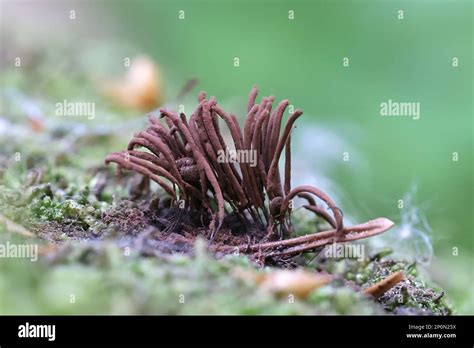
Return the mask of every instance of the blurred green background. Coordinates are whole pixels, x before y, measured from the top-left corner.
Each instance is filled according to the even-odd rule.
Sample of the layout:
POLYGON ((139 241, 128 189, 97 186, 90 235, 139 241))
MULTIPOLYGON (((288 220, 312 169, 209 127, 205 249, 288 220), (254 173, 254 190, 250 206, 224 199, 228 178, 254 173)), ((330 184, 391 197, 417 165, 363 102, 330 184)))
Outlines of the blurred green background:
MULTIPOLYGON (((384 215, 400 224, 404 212, 397 204, 414 186, 418 189, 412 198, 417 214, 427 220, 431 228, 417 227, 431 239, 434 250, 433 270, 437 275, 439 263, 444 266, 438 280, 443 286, 472 289, 473 279, 472 257, 474 249, 473 200, 473 128, 472 83, 473 1, 250 1, 246 0, 224 1, 101 1, 97 2, 82 1, 48 2, 48 18, 33 15, 17 17, 14 24, 25 45, 35 46, 42 42, 53 48, 48 59, 75 62, 92 75, 122 69, 124 56, 142 54, 150 56, 158 63, 163 74, 168 101, 191 78, 199 78, 199 87, 216 96, 232 111, 242 115, 247 94, 253 84, 257 84, 263 95, 274 94, 277 99, 289 98, 291 103, 305 111, 294 137, 304 137, 309 149, 316 140, 305 130, 324 125, 347 143, 348 147, 323 158, 333 164, 324 172, 336 186, 344 200, 341 205, 348 214, 361 221, 384 215), (380 104, 389 100, 420 103, 421 116, 419 120, 403 117, 380 117, 380 104), (68 9, 77 9, 77 18, 71 22, 67 17, 68 9), (347 162, 343 161, 343 151, 355 154, 347 162), (54 42, 60 42, 66 49, 54 50, 54 42), (457 57, 460 66, 452 67, 453 57, 457 57), (343 67, 343 57, 349 58, 349 67, 343 67), (453 161, 453 152, 459 153, 459 161, 453 161), (233 66, 236 56, 240 62, 240 67, 233 66), (289 11, 294 11, 294 20, 289 20, 289 11), (453 248, 458 248, 458 256, 453 255, 453 248), (184 19, 179 19, 180 11, 184 11, 184 19), (401 9, 404 19, 398 19, 401 9)), ((315 173, 327 167, 323 163, 313 163, 312 158, 319 158, 318 154, 299 146, 296 156, 308 160, 315 173)), ((7 2, 9 7, 33 13, 38 6, 35 2, 7 2)), ((41 93, 41 89, 25 85, 23 92, 41 93)), ((72 64, 71 75, 77 66, 72 64)), ((94 89, 86 84, 83 89, 94 89)))

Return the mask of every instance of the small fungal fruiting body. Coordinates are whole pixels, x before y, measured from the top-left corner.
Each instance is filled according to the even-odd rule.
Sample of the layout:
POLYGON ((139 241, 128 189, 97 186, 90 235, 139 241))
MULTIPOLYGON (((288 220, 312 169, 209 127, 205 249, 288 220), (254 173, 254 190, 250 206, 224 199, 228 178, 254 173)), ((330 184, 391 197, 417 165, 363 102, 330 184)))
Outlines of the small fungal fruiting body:
MULTIPOLYGON (((210 228, 213 234, 218 231, 227 215, 234 214, 246 223, 267 231, 267 240, 287 238, 292 229, 290 217, 293 198, 302 198, 307 202, 303 207, 326 221, 334 229, 301 239, 295 238, 268 244, 268 249, 278 254, 292 254, 315 248, 335 240, 342 241, 364 238, 385 231, 394 224, 390 221, 382 218, 349 228, 344 227, 342 212, 328 195, 314 187, 305 185, 291 188, 291 133, 296 120, 304 113, 297 108, 289 117, 282 128, 283 117, 289 104, 288 100, 283 100, 273 108, 274 97, 264 97, 256 105, 257 88, 253 86, 247 104, 247 115, 242 129, 235 116, 226 112, 218 105, 215 96, 207 99, 204 92, 198 93, 198 107, 188 119, 184 113, 178 114, 166 109, 160 109, 160 119, 150 115, 148 127, 143 131, 136 133, 128 145, 127 150, 108 155, 105 163, 116 162, 120 168, 134 171, 148 177, 162 187, 171 198, 171 205, 183 200, 182 208, 208 212, 211 217, 210 228), (253 164, 246 161, 222 161, 219 157, 230 149, 240 152, 253 152, 253 164), (224 124, 229 129, 233 145, 226 144, 221 128, 224 124), (279 172, 278 165, 283 151, 286 151, 283 177, 279 172), (318 204, 317 199, 325 203, 326 209, 318 204)), ((242 251, 248 247, 252 250, 260 249, 255 246, 241 246, 242 251)))

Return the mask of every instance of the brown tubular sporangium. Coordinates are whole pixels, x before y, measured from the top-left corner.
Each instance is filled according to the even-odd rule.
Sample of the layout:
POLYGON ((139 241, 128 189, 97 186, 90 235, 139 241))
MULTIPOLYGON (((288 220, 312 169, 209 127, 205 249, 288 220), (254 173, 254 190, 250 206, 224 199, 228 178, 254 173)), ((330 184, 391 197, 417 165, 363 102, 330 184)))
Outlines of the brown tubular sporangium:
MULTIPOLYGON (((265 97, 256 105, 258 90, 253 86, 247 104, 247 114, 242 130, 235 116, 226 112, 218 105, 215 96, 207 99, 204 91, 198 94, 198 106, 189 119, 184 113, 178 114, 166 109, 160 109, 160 119, 150 116, 148 126, 144 131, 136 133, 125 151, 111 154, 106 157, 105 163, 115 162, 119 168, 134 171, 148 177, 162 187, 171 200, 171 204, 176 204, 178 199, 184 201, 184 208, 202 211, 210 214, 211 241, 229 214, 234 214, 249 224, 267 232, 266 236, 260 244, 237 246, 239 251, 255 252, 264 250, 270 255, 288 256, 311 250, 335 241, 342 242, 364 238, 384 232, 394 224, 388 219, 380 218, 352 227, 344 227, 342 211, 328 195, 315 187, 305 185, 291 188, 291 135, 295 122, 304 113, 297 108, 282 127, 285 111, 290 103, 283 99, 272 112, 274 97, 265 97), (333 229, 295 238, 288 238, 292 228, 290 219, 292 200, 297 197, 307 201, 303 207, 325 221, 333 229), (255 162, 219 160, 220 156, 230 150, 240 153, 254 154, 255 162), (283 179, 279 171, 279 161, 284 150, 285 156, 283 179), (233 144, 227 144, 222 132, 225 124, 233 144)), ((217 249, 225 252, 228 248, 222 246, 217 249)))

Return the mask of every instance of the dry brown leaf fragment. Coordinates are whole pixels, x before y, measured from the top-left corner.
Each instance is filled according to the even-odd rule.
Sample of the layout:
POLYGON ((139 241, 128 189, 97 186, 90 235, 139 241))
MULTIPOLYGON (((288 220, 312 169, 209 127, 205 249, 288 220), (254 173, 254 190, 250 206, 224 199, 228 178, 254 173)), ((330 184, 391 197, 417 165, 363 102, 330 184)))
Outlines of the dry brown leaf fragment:
POLYGON ((280 270, 269 273, 259 273, 242 269, 237 269, 234 273, 235 276, 245 281, 258 285, 260 288, 270 292, 278 296, 282 296, 293 295, 298 298, 304 299, 316 288, 326 285, 332 280, 332 276, 328 274, 314 273, 302 270, 280 270))
POLYGON ((265 279, 267 275, 264 273, 262 273, 238 267, 240 268, 233 269, 232 274, 233 276, 251 284, 261 284, 265 279))
POLYGON ((130 67, 123 79, 115 81, 106 81, 102 86, 103 93, 120 105, 143 111, 149 111, 159 106, 162 100, 162 80, 160 72, 157 65, 148 57, 142 56, 131 59, 130 67))
POLYGON ((279 296, 292 295, 296 296, 297 298, 304 299, 315 289, 327 284, 332 280, 332 276, 328 274, 311 273, 303 270, 281 270, 268 274, 268 275, 261 284, 261 287, 279 296))
POLYGON ((385 293, 396 285, 405 278, 404 273, 400 271, 393 273, 375 284, 364 290, 364 294, 372 296, 376 298, 381 297, 385 293))

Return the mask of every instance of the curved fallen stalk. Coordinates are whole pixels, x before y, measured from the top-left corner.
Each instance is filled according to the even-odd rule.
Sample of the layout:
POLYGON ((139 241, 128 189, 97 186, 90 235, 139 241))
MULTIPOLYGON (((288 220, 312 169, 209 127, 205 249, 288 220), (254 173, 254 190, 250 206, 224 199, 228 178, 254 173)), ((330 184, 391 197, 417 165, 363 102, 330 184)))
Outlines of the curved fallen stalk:
MULTIPOLYGON (((234 252, 251 253, 255 252, 264 253, 266 257, 283 256, 291 256, 323 246, 333 243, 334 239, 338 232, 337 228, 322 232, 317 232, 303 236, 272 242, 262 243, 250 245, 229 246, 213 245, 209 246, 211 250, 222 252, 234 252)), ((344 242, 367 238, 380 234, 390 229, 394 224, 391 220, 384 218, 378 218, 361 224, 349 227, 343 227, 342 234, 338 242, 344 242)))
POLYGON ((311 186, 303 185, 295 188, 291 190, 289 194, 285 197, 281 205, 281 213, 284 213, 288 208, 290 200, 294 197, 302 193, 306 193, 311 194, 319 198, 325 202, 332 211, 334 217, 337 230, 342 234, 343 226, 343 217, 342 213, 329 196, 320 190, 311 186))
POLYGON ((306 192, 302 192, 304 193, 299 193, 297 196, 304 199, 308 202, 308 204, 301 206, 304 208, 314 213, 322 218, 332 226, 330 227, 336 228, 336 223, 332 217, 328 214, 328 212, 320 207, 318 207, 314 198, 312 195, 306 192))

